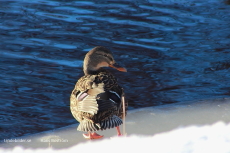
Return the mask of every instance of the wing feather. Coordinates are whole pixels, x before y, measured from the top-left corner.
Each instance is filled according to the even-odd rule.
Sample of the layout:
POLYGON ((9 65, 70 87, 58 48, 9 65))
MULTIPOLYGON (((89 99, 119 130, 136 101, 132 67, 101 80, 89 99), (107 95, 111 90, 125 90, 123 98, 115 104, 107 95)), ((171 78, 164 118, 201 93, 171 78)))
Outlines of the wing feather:
POLYGON ((92 115, 97 114, 98 109, 98 105, 96 100, 95 97, 96 96, 92 96, 88 95, 89 96, 86 96, 83 100, 78 102, 77 107, 78 111, 86 112, 92 114, 92 115))

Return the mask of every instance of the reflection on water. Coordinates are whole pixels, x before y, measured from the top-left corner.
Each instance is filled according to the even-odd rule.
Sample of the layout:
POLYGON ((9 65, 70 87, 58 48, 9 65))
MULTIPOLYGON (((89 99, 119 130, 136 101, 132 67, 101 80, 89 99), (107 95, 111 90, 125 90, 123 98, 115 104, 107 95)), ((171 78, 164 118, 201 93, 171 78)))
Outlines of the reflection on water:
POLYGON ((226 5, 227 1, 211 0, 207 2, 191 0, 147 1, 85 1, 75 1, 69 0, 63 1, 53 0, 13 1, 2 0, 0 7, 0 34, 1 38, 0 47, 0 58, 1 62, 0 73, 1 97, 0 120, 0 138, 5 139, 56 128, 76 123, 69 110, 69 96, 78 78, 83 75, 82 68, 82 61, 86 52, 95 46, 101 45, 107 47, 113 51, 116 60, 128 69, 128 73, 121 73, 111 70, 118 76, 120 84, 125 88, 130 104, 129 109, 172 103, 176 103, 204 99, 225 97, 230 95, 229 75, 230 29, 230 6, 226 5))

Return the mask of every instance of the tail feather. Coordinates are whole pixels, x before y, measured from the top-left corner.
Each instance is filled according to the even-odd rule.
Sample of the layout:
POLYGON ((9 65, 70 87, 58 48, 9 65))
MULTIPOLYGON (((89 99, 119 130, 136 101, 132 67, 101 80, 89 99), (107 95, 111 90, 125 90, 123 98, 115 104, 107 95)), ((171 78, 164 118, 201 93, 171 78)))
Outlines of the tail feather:
POLYGON ((98 131, 100 129, 95 123, 85 120, 81 122, 80 123, 77 129, 78 131, 91 132, 98 131))
POLYGON ((106 120, 104 120, 100 122, 101 128, 101 130, 104 130, 108 128, 108 129, 116 127, 121 125, 122 123, 121 117, 120 119, 119 117, 115 115, 110 118, 106 120))
POLYGON ((104 130, 116 127, 121 125, 122 123, 122 119, 115 115, 114 115, 106 120, 100 121, 100 123, 95 123, 87 120, 83 120, 82 123, 81 121, 77 129, 78 131, 91 132, 97 131, 100 130, 104 130))

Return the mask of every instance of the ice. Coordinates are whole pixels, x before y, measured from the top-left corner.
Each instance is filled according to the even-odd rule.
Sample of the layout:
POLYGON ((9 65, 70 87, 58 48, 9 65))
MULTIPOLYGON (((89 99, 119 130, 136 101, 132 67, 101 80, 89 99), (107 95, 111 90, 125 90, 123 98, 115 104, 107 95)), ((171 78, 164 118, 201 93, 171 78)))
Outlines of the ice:
POLYGON ((137 109, 132 111, 129 111, 126 120, 126 131, 127 135, 122 137, 116 137, 116 131, 113 129, 97 132, 100 134, 104 135, 104 138, 99 140, 85 140, 82 136, 82 132, 76 131, 77 124, 66 127, 32 135, 26 137, 22 137, 14 139, 5 139, 0 145, 0 152, 15 152, 19 153, 42 152, 42 153, 49 152, 79 152, 81 151, 85 153, 94 151, 95 152, 138 152, 146 150, 153 152, 163 153, 168 152, 216 152, 220 153, 225 152, 230 152, 230 124, 228 124, 230 120, 230 99, 220 99, 218 100, 205 100, 191 103, 166 105, 148 108, 137 109))

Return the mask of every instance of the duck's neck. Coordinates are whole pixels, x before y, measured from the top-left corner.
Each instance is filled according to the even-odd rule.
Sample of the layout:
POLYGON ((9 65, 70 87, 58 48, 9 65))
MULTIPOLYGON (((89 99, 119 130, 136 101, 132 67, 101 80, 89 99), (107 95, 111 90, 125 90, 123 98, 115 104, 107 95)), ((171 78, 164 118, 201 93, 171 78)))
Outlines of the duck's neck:
POLYGON ((97 74, 100 70, 101 69, 95 69, 92 64, 91 66, 89 63, 85 62, 83 68, 84 74, 87 75, 93 75, 97 74))
POLYGON ((94 75, 98 73, 98 71, 91 70, 87 69, 84 69, 84 74, 87 75, 94 75))
POLYGON ((88 57, 85 57, 84 63, 83 66, 83 70, 85 75, 94 75, 99 73, 103 71, 106 71, 101 67, 104 67, 108 65, 106 62, 101 62, 100 64, 97 60, 93 60, 88 57))
POLYGON ((89 75, 94 74, 96 70, 93 68, 92 62, 89 58, 89 57, 86 56, 84 60, 83 66, 83 70, 85 75, 89 75))
POLYGON ((96 75, 100 73, 101 72, 107 72, 104 68, 100 68, 96 70, 94 69, 89 68, 91 67, 84 67, 83 70, 85 75, 96 75))

